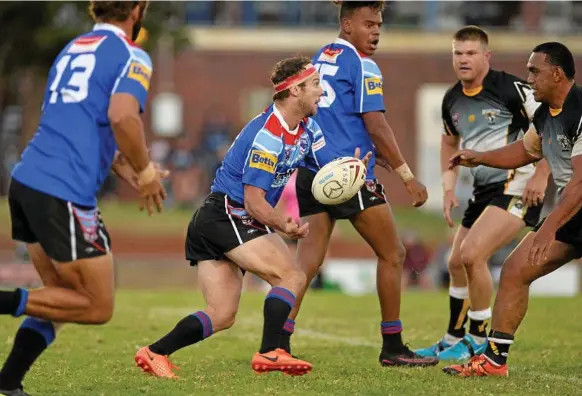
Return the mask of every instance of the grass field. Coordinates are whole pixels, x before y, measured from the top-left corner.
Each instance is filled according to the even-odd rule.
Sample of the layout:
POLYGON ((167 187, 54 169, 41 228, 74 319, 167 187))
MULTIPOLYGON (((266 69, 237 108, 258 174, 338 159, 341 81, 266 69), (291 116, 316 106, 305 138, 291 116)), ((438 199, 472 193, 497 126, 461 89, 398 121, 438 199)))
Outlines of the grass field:
MULTIPOLYGON (((105 223, 110 230, 126 231, 135 234, 147 235, 158 234, 183 236, 193 211, 181 209, 169 209, 161 215, 157 214, 150 218, 144 213, 139 211, 137 203, 108 201, 100 204, 105 223)), ((411 230, 416 231, 421 239, 429 243, 437 243, 447 239, 447 226, 439 213, 431 213, 410 207, 396 207, 392 208, 400 231, 411 230)), ((9 233, 9 211, 6 199, 0 199, 0 224, 7 225, 0 228, 0 233, 9 233)), ((338 225, 342 228, 342 235, 351 238, 360 238, 348 221, 338 221, 338 225)))
MULTIPOLYGON (((381 368, 377 361, 379 350, 379 328, 378 305, 374 296, 352 297, 331 293, 311 293, 297 322, 297 333, 294 337, 294 352, 314 363, 314 371, 305 377, 287 377, 277 373, 261 376, 252 373, 249 362, 258 345, 262 323, 263 294, 244 294, 237 322, 233 328, 175 354, 172 361, 180 367, 180 381, 161 380, 144 375, 134 366, 133 356, 139 346, 150 343, 170 329, 183 316, 203 307, 199 292, 175 291, 162 293, 123 291, 119 293, 114 319, 104 327, 84 327, 71 325, 64 328, 51 348, 32 369, 24 386, 33 395, 224 395, 528 395, 579 395, 582 384, 582 340, 577 337, 580 331, 582 298, 535 298, 531 300, 530 310, 511 350, 510 378, 498 379, 492 378, 463 380, 446 376, 440 370, 445 364, 426 369, 405 369, 381 368)), ((414 347, 423 346, 441 336, 445 326, 446 293, 410 293, 404 295, 402 314, 405 339, 414 347)), ((5 317, 0 320, 0 329, 3 341, 2 360, 9 349, 19 321, 5 317)))

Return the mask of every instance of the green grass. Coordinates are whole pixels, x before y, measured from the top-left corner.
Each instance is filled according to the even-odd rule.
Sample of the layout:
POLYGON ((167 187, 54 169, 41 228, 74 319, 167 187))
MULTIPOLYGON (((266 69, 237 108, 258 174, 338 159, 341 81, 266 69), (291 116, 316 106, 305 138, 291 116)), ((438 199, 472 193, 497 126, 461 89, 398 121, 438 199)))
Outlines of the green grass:
MULTIPOLYGON (((184 209, 168 209, 162 214, 156 214, 150 217, 144 212, 139 212, 137 203, 133 202, 106 201, 99 204, 105 223, 110 230, 125 231, 140 235, 151 235, 158 234, 183 236, 193 211, 184 209)), ((426 242, 438 242, 446 240, 447 234, 447 227, 440 214, 429 213, 415 208, 395 207, 393 211, 400 231, 412 230, 418 233, 419 237, 426 242)), ((342 234, 349 238, 360 238, 348 221, 339 221, 337 226, 341 227, 342 234)), ((9 224, 9 211, 6 199, 0 199, 0 224, 9 224)), ((9 226, 0 227, 0 233, 9 233, 9 226)))
MULTIPOLYGON (((582 298, 532 298, 529 312, 511 350, 509 378, 485 378, 465 380, 446 376, 440 369, 445 365, 424 369, 382 368, 377 361, 379 350, 379 328, 378 305, 375 296, 352 297, 331 293, 311 293, 297 322, 297 333, 294 337, 294 353, 314 363, 314 371, 305 377, 287 377, 277 373, 261 376, 254 375, 248 362, 258 346, 261 331, 263 294, 244 293, 237 322, 233 328, 173 355, 173 362, 181 367, 179 381, 161 380, 144 375, 134 366, 133 357, 138 347, 156 340, 174 326, 183 316, 204 307, 199 291, 152 292, 122 291, 118 296, 115 318, 104 327, 70 326, 63 328, 56 341, 30 372, 25 382, 26 389, 33 395, 175 395, 500 395, 580 395, 582 359, 582 339, 577 337, 580 329, 582 298)), ((415 347, 424 346, 440 337, 446 325, 447 293, 406 293, 403 299, 402 315, 405 339, 415 347)), ((2 360, 6 357, 19 321, 4 316, 0 321, 0 332, 3 341, 2 360)))

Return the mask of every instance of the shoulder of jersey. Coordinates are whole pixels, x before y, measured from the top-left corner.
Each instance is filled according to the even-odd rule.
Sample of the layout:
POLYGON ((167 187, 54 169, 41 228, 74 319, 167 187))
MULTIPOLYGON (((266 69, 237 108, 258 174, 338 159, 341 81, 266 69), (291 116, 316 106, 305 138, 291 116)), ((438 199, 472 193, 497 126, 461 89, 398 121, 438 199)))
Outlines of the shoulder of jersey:
POLYGON ((464 96, 462 94, 462 86, 460 81, 457 81, 457 82, 449 87, 445 93, 443 97, 443 103, 449 103, 456 98, 460 96, 464 96))
POLYGON ((120 56, 132 59, 142 64, 151 70, 152 68, 152 63, 148 54, 136 44, 124 36, 108 31, 97 30, 79 36, 72 41, 69 45, 67 52, 72 53, 97 52, 100 50, 118 52, 120 56))
POLYGON ((319 125, 313 118, 307 117, 303 119, 303 123, 306 129, 310 130, 313 133, 320 132, 321 130, 320 126, 319 125))
POLYGON ((575 84, 572 88, 566 99, 564 103, 563 108, 564 113, 568 116, 572 116, 576 118, 580 118, 580 115, 582 111, 582 87, 575 84))

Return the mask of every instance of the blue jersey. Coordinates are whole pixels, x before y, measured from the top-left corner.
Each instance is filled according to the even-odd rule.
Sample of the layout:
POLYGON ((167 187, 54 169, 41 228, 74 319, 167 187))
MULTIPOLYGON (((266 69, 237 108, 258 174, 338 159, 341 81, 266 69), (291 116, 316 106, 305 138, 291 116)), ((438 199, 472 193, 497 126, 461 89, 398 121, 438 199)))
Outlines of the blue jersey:
MULTIPOLYGON (((317 158, 321 167, 340 156, 353 156, 356 146, 361 149, 362 156, 369 151, 374 152, 374 145, 363 121, 362 114, 368 112, 385 111, 382 85, 383 81, 381 72, 374 61, 358 52, 353 45, 342 39, 337 39, 334 43, 324 46, 313 58, 313 64, 319 72, 321 77, 321 83, 325 91, 319 105, 317 114, 313 117, 322 128, 325 140, 322 147, 317 153, 317 158)), ((367 179, 374 179, 375 154, 373 155, 368 166, 367 179)), ((313 171, 317 171, 315 162, 307 161, 305 165, 313 171)))
POLYGON ((313 154, 323 137, 320 129, 316 122, 311 119, 304 119, 295 130, 290 131, 282 116, 275 106, 272 105, 261 114, 248 123, 234 141, 226 155, 221 166, 217 171, 215 179, 211 188, 211 192, 221 192, 240 204, 244 204, 244 184, 262 188, 266 193, 266 199, 273 208, 278 201, 285 186, 294 171, 304 163, 304 159, 309 158, 316 162, 313 154))
POLYGON ((145 106, 152 69, 151 61, 148 55, 127 38, 121 29, 109 24, 96 24, 93 31, 80 36, 71 41, 56 58, 49 72, 40 122, 36 133, 24 151, 21 160, 13 170, 12 177, 31 188, 78 205, 96 207, 96 195, 108 175, 116 149, 116 143, 108 118, 108 109, 111 95, 118 93, 127 93, 134 96, 139 102, 141 112, 145 106))

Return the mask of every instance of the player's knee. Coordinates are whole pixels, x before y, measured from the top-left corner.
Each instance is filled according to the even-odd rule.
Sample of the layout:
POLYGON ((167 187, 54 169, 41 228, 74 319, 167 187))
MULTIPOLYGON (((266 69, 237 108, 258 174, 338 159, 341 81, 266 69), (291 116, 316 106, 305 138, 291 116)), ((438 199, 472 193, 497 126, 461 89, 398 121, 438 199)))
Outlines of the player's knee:
POLYGON ((90 307, 88 311, 88 317, 87 324, 93 324, 100 325, 105 324, 110 321, 113 315, 114 309, 114 303, 112 299, 110 300, 103 300, 101 301, 97 300, 92 302, 90 307))
POLYGON ((396 267, 400 268, 405 260, 406 254, 406 249, 403 244, 400 243, 395 246, 388 249, 383 249, 377 253, 378 258, 380 262, 392 267, 396 267))
POLYGON ((456 273, 463 272, 464 274, 464 267, 462 259, 460 254, 451 254, 448 261, 448 265, 449 273, 456 273))
POLYGON ((468 240, 462 243, 460 248, 461 258, 462 263, 465 268, 469 270, 479 265, 486 264, 486 260, 483 260, 481 249, 478 243, 468 240))

